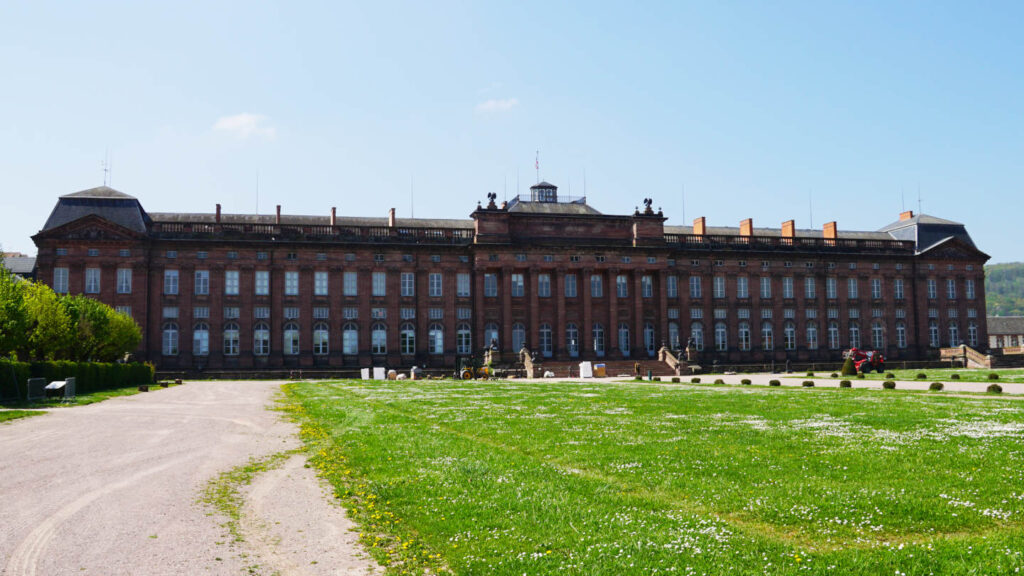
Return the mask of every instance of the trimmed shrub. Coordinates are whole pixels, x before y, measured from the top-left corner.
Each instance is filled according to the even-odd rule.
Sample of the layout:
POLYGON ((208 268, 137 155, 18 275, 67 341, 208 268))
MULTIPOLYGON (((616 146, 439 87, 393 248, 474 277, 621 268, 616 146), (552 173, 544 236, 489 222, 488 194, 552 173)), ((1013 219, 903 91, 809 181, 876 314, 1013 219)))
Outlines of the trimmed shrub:
POLYGON ((861 379, 865 379, 865 374, 861 373, 857 373, 856 376, 856 378, 861 379))
POLYGON ((987 392, 989 393, 998 394, 1002 393, 1002 387, 998 384, 990 384, 987 388, 987 392))
POLYGON ((776 387, 781 386, 781 382, 778 380, 773 379, 769 381, 769 386, 776 387))
POLYGON ((945 385, 941 382, 932 382, 929 387, 929 390, 935 391, 939 391, 943 390, 944 386, 945 385))
POLYGON ((40 362, 32 363, 29 370, 32 377, 46 378, 48 381, 65 380, 69 377, 76 377, 76 392, 82 394, 102 390, 135 386, 153 383, 155 370, 152 364, 144 363, 133 363, 127 364, 57 361, 53 362, 40 362))
POLYGON ((814 372, 812 371, 808 371, 806 374, 807 377, 814 377, 814 372))
POLYGON ((700 383, 701 381, 701 379, 697 377, 693 377, 695 378, 691 378, 691 383, 700 383))
POLYGON ((894 373, 889 372, 885 374, 885 378, 889 379, 893 379, 896 377, 894 373))
POLYGON ((5 399, 25 398, 27 395, 27 380, 30 376, 30 365, 26 363, 4 360, 0 360, 0 398, 5 399))
POLYGON ((725 384, 724 380, 722 379, 716 379, 714 382, 714 384, 721 385, 725 384))
POLYGON ((922 380, 927 378, 927 377, 926 373, 919 373, 916 375, 916 379, 920 379, 922 380))
POLYGON ((987 377, 990 380, 997 380, 999 379, 999 375, 1000 374, 992 372, 994 373, 989 373, 987 377))
POLYGON ((835 378, 839 377, 839 374, 834 372, 830 375, 831 378, 835 378))
POLYGON ((843 376, 849 376, 853 375, 857 373, 855 365, 852 358, 846 358, 842 366, 840 371, 843 376))
POLYGON ((883 388, 886 389, 894 389, 896 388, 896 384, 894 381, 888 380, 883 382, 883 388))
POLYGON ((961 378, 959 374, 957 373, 953 373, 950 377, 951 380, 960 380, 961 378))
POLYGON ((852 384, 850 380, 844 380, 840 381, 839 386, 841 388, 852 388, 852 384))
POLYGON ((678 383, 680 382, 680 378, 678 377, 673 377, 671 380, 672 383, 678 383))
POLYGON ((810 380, 806 380, 802 382, 803 387, 814 387, 814 382, 810 380))
POLYGON ((751 385, 752 381, 749 379, 742 379, 741 382, 742 385, 751 385))
POLYGON ((661 381, 661 377, 660 376, 656 376, 651 379, 654 381, 659 382, 661 381))
POLYGON ((641 376, 635 376, 634 379, 636 381, 642 381, 643 379, 643 377, 641 376))

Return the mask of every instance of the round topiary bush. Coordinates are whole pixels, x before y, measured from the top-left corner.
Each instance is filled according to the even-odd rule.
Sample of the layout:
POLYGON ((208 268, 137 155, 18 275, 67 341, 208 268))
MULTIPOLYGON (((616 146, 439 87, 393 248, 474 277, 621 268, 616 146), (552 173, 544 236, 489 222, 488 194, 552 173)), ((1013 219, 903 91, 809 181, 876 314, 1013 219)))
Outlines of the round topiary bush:
POLYGON ((865 375, 862 373, 857 373, 856 378, 861 379, 865 379, 865 375))
POLYGON ((935 391, 939 391, 943 390, 944 386, 945 385, 941 382, 932 382, 929 387, 929 390, 935 391))
POLYGON ((990 380, 997 380, 999 379, 999 375, 1000 374, 992 372, 994 373, 989 373, 987 377, 990 380))
POLYGON ((700 383, 701 381, 701 379, 696 377, 692 378, 691 379, 691 383, 700 383))
POLYGON ((840 375, 839 374, 834 372, 829 376, 832 378, 836 378, 840 375))
POLYGON ((751 385, 752 381, 749 379, 742 379, 741 382, 742 385, 751 385))
POLYGON ((674 377, 670 380, 674 383, 678 383, 680 382, 680 378, 678 377, 674 377))
POLYGON ((803 387, 814 387, 814 382, 810 380, 806 380, 802 382, 803 387))
POLYGON ((921 379, 922 380, 927 378, 927 377, 926 373, 918 373, 916 376, 917 379, 921 379))
POLYGON ((774 380, 774 379, 769 381, 769 386, 776 387, 781 386, 781 382, 778 380, 774 380))
POLYGON ((998 384, 990 384, 987 388, 987 392, 989 393, 998 394, 1002 393, 1002 387, 998 384))
POLYGON ((846 358, 842 366, 840 371, 843 376, 851 376, 857 373, 855 365, 852 358, 846 358))
POLYGON ((656 376, 651 379, 654 381, 660 382, 661 381, 661 377, 656 376))
POLYGON ((852 388, 852 384, 850 380, 844 380, 840 381, 839 386, 841 388, 852 388))
POLYGON ((720 385, 725 384, 724 380, 722 379, 716 379, 714 382, 714 384, 720 385))
POLYGON ((806 374, 807 377, 814 377, 814 372, 812 371, 808 371, 806 374))
POLYGON ((889 372, 885 374, 885 377, 888 379, 893 379, 896 377, 894 373, 889 372))
POLYGON ((635 376, 634 380, 638 381, 642 381, 643 379, 643 377, 641 376, 635 376))
POLYGON ((957 373, 952 373, 950 377, 951 380, 960 380, 960 375, 957 373))
POLYGON ((894 381, 888 380, 883 382, 883 388, 886 389, 894 389, 896 388, 896 384, 894 381))

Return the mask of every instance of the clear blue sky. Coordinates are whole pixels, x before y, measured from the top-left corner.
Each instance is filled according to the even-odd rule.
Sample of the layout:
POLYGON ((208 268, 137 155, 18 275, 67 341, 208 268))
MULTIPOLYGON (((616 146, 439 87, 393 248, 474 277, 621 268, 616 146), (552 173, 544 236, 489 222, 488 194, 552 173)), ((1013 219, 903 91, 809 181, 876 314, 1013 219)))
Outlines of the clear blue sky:
POLYGON ((35 253, 29 236, 38 231, 59 195, 102 184, 101 160, 109 149, 114 187, 140 198, 146 210, 212 212, 217 201, 229 212, 254 212, 259 173, 261 211, 312 214, 384 215, 389 206, 408 216, 413 183, 416 217, 466 217, 489 190, 510 196, 534 183, 534 153, 540 149, 541 177, 580 195, 586 177, 589 202, 604 213, 625 213, 650 196, 674 224, 684 223, 682 189, 686 190, 685 223, 702 214, 714 225, 734 225, 748 216, 764 227, 792 218, 809 226, 808 198, 813 196, 813 225, 836 219, 841 229, 876 229, 896 219, 903 203, 916 211, 919 188, 926 213, 961 221, 993 262, 1024 260, 1020 229, 1024 191, 1024 2, 820 2, 580 3, 268 2, 0 2, 0 241, 5 249, 35 253))

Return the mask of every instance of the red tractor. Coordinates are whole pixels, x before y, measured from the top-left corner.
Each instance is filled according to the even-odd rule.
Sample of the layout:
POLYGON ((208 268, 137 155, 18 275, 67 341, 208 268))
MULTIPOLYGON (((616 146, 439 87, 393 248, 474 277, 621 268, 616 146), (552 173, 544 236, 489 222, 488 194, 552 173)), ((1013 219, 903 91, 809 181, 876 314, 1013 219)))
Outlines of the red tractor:
POLYGON ((853 360, 854 365, 858 373, 870 373, 873 369, 880 373, 884 372, 884 367, 885 359, 881 352, 875 351, 866 351, 856 348, 852 348, 846 352, 844 356, 853 360))

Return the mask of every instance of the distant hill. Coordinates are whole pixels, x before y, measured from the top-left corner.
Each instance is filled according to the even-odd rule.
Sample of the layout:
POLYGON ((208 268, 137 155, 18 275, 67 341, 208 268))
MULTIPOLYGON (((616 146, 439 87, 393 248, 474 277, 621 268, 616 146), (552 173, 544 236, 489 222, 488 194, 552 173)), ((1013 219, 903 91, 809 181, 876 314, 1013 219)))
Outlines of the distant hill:
POLYGON ((987 311, 988 316, 1024 316, 1024 263, 1009 263, 985 266, 986 280, 985 287, 986 291, 987 311))

